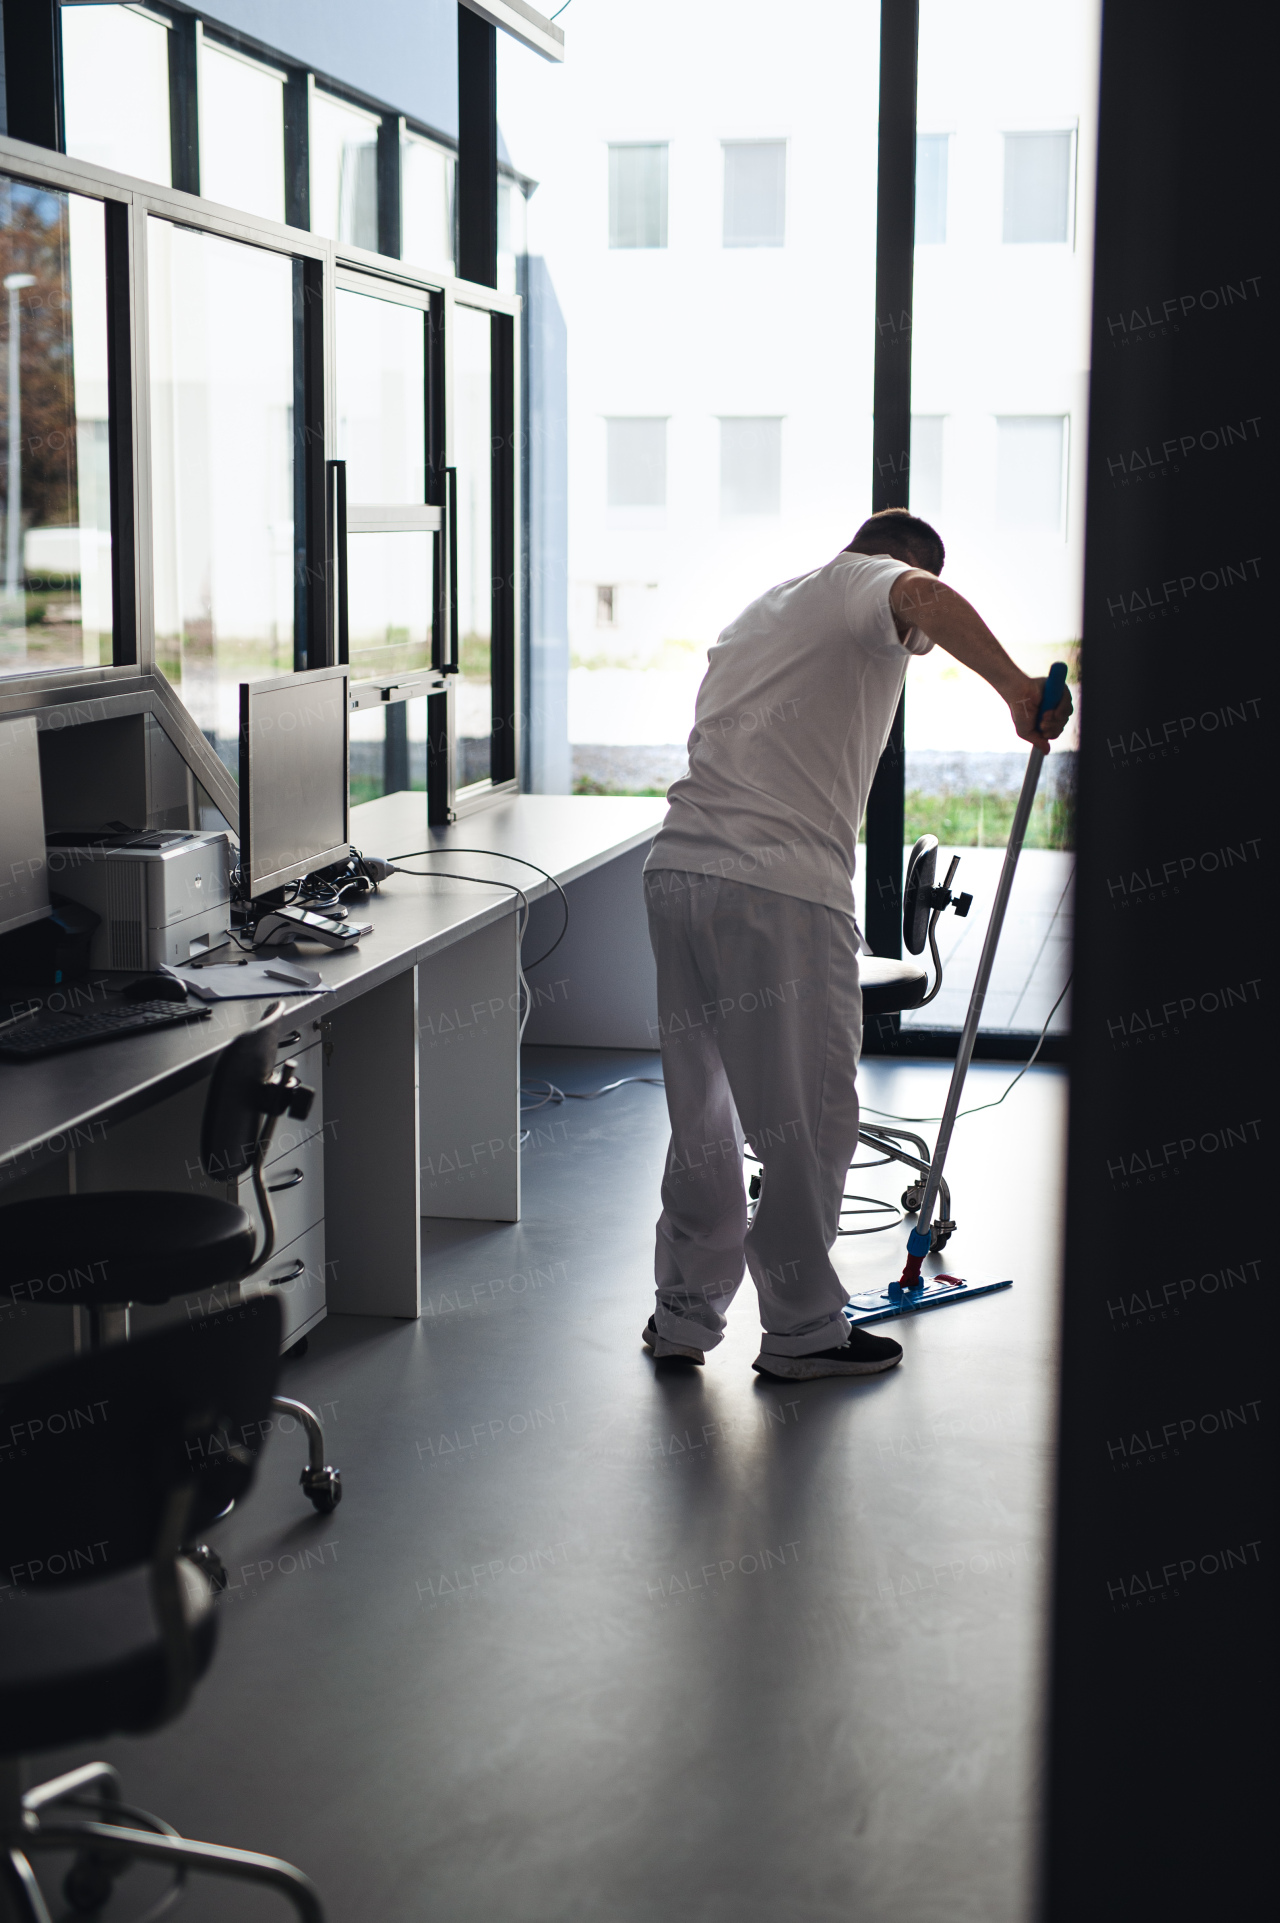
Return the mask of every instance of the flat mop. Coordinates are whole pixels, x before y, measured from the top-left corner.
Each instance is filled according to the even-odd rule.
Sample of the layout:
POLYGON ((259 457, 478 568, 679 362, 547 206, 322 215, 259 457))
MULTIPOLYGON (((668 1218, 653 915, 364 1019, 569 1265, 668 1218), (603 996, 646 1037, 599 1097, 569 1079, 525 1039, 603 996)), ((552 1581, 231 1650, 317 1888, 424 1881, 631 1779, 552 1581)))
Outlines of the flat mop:
MULTIPOLYGON (((973 1281, 949 1274, 921 1275, 922 1262, 932 1247, 931 1229, 946 1157, 959 1108, 1021 849, 1038 785, 1044 754, 1034 746, 1030 753, 944 1109, 917 1216, 917 1224, 908 1237, 908 1253, 901 1277, 881 1290, 853 1296, 844 1312, 851 1323, 860 1325, 935 1308, 1012 1287, 1012 1278, 996 1281, 973 1281)), ((1043 688, 1036 729, 1059 704, 1067 681, 1067 664, 1059 662, 1052 665, 1043 688)))

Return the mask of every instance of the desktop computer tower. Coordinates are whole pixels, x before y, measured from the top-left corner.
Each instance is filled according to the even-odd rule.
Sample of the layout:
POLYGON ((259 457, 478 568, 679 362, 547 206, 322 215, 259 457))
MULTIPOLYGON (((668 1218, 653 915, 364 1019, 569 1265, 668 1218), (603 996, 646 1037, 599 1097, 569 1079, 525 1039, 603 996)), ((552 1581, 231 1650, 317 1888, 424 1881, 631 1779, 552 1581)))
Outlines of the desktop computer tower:
POLYGON ((160 830, 135 834, 62 831, 48 837, 48 884, 52 893, 82 904, 99 917, 90 942, 90 968, 156 970, 161 964, 180 965, 226 941, 230 926, 230 853, 226 834, 160 830))

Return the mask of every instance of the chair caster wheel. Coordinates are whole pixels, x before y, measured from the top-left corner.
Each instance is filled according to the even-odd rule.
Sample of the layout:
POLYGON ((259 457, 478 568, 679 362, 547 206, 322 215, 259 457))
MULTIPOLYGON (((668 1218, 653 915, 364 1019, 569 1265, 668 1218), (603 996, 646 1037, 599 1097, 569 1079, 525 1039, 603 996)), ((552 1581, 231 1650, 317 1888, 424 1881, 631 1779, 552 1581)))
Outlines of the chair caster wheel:
POLYGON ((940 1253, 947 1245, 957 1225, 954 1221, 944 1221, 933 1225, 931 1229, 931 1253, 940 1253))
POLYGON ((917 1184, 909 1187, 903 1191, 900 1200, 904 1213, 911 1214, 917 1213, 922 1199, 922 1187, 917 1184))
POLYGON ((76 1857, 63 1881, 63 1894, 71 1909, 80 1915, 94 1915, 105 1906, 113 1893, 114 1875, 125 1866, 118 1858, 110 1868, 102 1859, 87 1854, 76 1857))
POLYGON ((201 1543, 187 1546, 182 1552, 183 1556, 200 1570, 216 1593, 226 1589, 228 1582, 227 1570, 219 1554, 209 1544, 201 1543))
POLYGON ((342 1497, 340 1471, 328 1465, 318 1471, 304 1471, 300 1479, 302 1488, 318 1513, 324 1515, 333 1513, 342 1497))

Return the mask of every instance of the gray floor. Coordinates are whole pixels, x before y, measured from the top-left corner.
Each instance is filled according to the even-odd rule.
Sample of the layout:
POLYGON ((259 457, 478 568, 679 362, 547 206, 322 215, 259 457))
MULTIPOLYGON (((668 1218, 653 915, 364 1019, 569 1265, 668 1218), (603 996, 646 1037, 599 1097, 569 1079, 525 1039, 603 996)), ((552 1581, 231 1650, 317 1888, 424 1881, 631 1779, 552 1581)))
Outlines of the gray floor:
MULTIPOLYGON (((1004 1106, 961 1124, 950 1167, 960 1231, 947 1256, 954 1271, 1016 1276, 1013 1290, 904 1325, 904 1366, 873 1383, 785 1385, 754 1376, 754 1304, 740 1297, 729 1338, 703 1371, 656 1370, 637 1340, 650 1305, 651 1233, 665 1134, 662 1092, 644 1086, 538 1113, 525 1161, 525 1219, 519 1226, 424 1224, 427 1313, 417 1325, 333 1318, 282 1386, 322 1407, 347 1499, 323 1524, 300 1501, 297 1438, 272 1438, 254 1496, 222 1531, 232 1576, 214 1665, 184 1718, 152 1739, 107 1742, 133 1797, 191 1834, 286 1855, 315 1877, 332 1923, 777 1923, 1022 1923, 1035 1810, 1065 1079, 1058 1069, 1033 1069, 1004 1106)), ((947 1070, 873 1061, 864 1068, 863 1098, 916 1116, 938 1113, 947 1070)), ((526 1071, 588 1088, 655 1058, 537 1050, 526 1071)), ((184 1907, 191 1919, 280 1917, 276 1902, 206 1885, 184 1907)), ((839 1245, 850 1281, 886 1277, 902 1259, 900 1234, 839 1245)), ((998 1095, 1011 1071, 990 1065, 971 1071, 970 1103, 998 1095)), ((108 1917, 124 1917, 148 1885, 132 1871, 108 1917)), ((896 1197, 902 1182, 880 1169, 849 1186, 896 1197)))

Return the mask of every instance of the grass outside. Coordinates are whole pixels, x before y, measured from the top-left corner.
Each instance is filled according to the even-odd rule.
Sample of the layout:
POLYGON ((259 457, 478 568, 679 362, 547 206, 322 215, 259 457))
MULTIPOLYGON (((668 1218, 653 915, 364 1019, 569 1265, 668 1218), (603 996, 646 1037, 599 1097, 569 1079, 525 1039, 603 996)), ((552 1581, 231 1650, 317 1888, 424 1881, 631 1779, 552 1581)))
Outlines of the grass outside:
MULTIPOLYGON (((1006 847, 1018 797, 1011 794, 976 791, 937 795, 915 790, 905 796, 904 845, 910 845, 923 834, 934 834, 942 845, 950 847, 1006 847)), ((1036 798, 1023 846, 1030 849, 1070 850, 1074 848, 1074 803, 1041 795, 1036 798)), ((572 790, 578 795, 621 795, 655 797, 665 795, 664 787, 627 787, 602 783, 589 776, 578 776, 572 790)))

